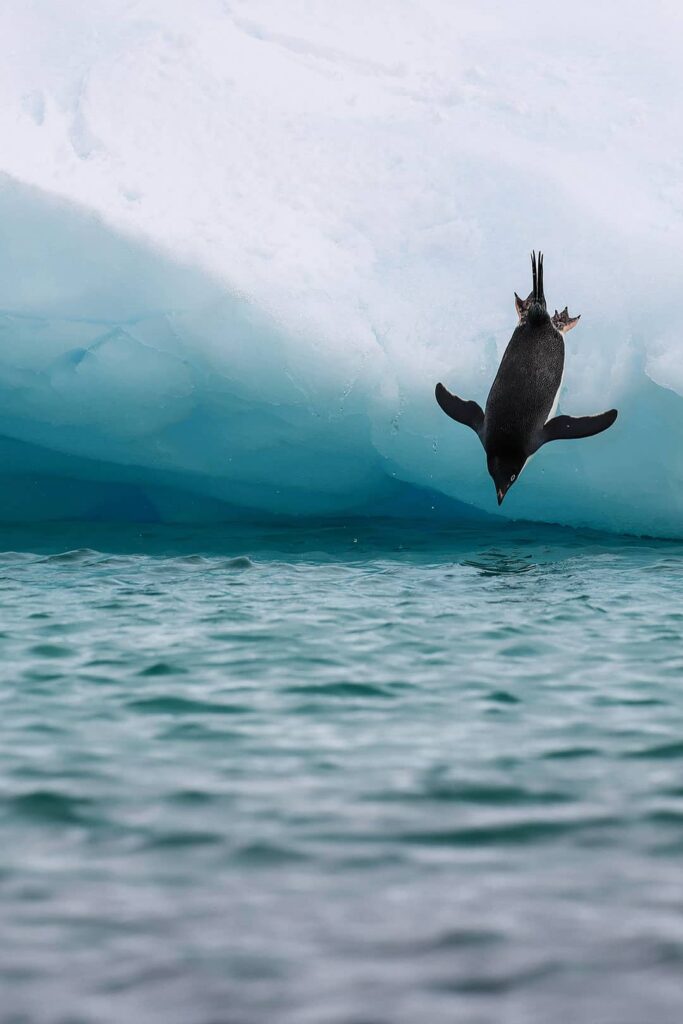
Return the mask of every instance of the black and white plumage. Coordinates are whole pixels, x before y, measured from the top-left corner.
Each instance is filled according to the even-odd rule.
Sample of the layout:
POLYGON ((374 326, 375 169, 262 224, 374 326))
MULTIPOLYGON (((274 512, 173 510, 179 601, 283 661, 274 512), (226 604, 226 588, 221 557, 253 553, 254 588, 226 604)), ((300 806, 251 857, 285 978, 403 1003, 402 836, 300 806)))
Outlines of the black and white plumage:
POLYGON ((580 417, 554 416, 563 376, 565 348, 563 335, 577 323, 578 317, 570 318, 567 309, 551 318, 547 311, 543 285, 543 255, 532 253, 533 290, 525 301, 515 295, 519 322, 506 349, 487 399, 485 411, 474 401, 464 401, 450 392, 440 383, 436 385, 436 398, 443 411, 453 419, 470 427, 477 433, 486 452, 488 469, 494 481, 499 506, 531 456, 548 441, 589 437, 608 429, 617 418, 617 410, 613 409, 597 415, 580 417))

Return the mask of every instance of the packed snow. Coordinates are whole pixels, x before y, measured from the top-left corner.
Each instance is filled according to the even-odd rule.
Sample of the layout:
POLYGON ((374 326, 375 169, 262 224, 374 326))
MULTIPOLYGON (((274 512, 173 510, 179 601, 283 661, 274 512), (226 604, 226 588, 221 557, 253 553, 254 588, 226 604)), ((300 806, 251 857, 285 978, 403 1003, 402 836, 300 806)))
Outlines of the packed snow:
POLYGON ((0 518, 94 517, 193 519, 237 514, 466 513, 463 507, 506 516, 658 535, 683 536, 683 325, 679 325, 683 258, 683 20, 676 4, 587 3, 420 0, 286 0, 4 0, 0 19, 0 518), (567 363, 559 411, 578 415, 618 407, 616 426, 597 438, 545 446, 499 510, 481 446, 473 433, 445 418, 433 399, 435 382, 483 404, 515 322, 513 293, 530 290, 529 250, 544 249, 547 302, 583 317, 567 340, 567 363))

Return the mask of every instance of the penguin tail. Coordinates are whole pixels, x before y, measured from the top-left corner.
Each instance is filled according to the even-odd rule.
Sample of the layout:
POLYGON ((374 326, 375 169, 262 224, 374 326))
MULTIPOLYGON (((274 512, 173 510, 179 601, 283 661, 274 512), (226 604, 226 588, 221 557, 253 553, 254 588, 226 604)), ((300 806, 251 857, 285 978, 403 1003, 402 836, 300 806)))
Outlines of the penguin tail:
POLYGON ((533 312, 537 312, 533 307, 540 307, 540 311, 546 313, 546 302, 544 292, 543 259, 543 255, 539 250, 538 258, 535 251, 532 251, 531 257, 532 269, 532 288, 531 299, 532 307, 530 311, 531 319, 534 319, 533 312))
POLYGON ((536 252, 532 251, 531 257, 532 267, 532 280, 533 284, 532 291, 533 301, 541 305, 545 308, 546 302, 544 292, 543 257, 543 253, 539 251, 537 258, 536 252))

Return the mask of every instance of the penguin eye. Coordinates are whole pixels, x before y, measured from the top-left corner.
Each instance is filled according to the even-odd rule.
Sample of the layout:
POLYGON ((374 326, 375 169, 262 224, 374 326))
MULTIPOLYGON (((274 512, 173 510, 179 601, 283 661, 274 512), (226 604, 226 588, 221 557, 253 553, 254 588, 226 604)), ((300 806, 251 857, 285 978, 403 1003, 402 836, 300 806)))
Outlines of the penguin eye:
POLYGON ((516 477, 516 474, 512 474, 511 478, 511 483, 515 481, 516 477))

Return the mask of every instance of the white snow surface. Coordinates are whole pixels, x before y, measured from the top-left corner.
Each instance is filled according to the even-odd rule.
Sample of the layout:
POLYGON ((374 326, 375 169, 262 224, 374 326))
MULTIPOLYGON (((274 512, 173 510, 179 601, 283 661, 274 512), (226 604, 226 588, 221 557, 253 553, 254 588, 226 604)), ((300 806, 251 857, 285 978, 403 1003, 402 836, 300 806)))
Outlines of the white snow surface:
POLYGON ((444 417, 433 399, 435 381, 483 404, 515 322, 513 293, 530 290, 529 250, 544 249, 547 301, 583 318, 569 336, 560 411, 577 415, 619 407, 616 426, 597 438, 545 446, 501 507, 505 516, 656 535, 683 536, 683 325, 679 319, 683 266, 683 17, 675 3, 427 0, 3 0, 0 17, 0 518, 130 514, 142 506, 151 515, 178 519, 222 515, 227 506, 256 513, 332 514, 412 509, 406 495, 424 493, 427 510, 443 495, 487 512, 498 512, 482 449, 474 433, 444 417))

